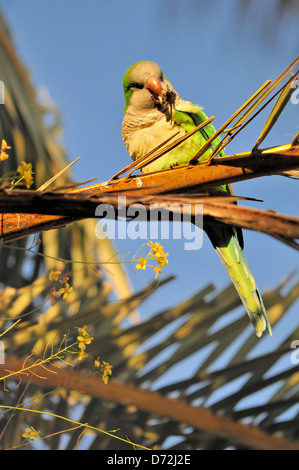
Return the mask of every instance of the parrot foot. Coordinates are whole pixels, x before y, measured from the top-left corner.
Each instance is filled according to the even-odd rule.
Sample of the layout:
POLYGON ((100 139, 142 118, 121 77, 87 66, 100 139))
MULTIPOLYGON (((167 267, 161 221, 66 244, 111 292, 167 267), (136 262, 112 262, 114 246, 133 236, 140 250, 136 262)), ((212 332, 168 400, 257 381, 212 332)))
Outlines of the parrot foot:
POLYGON ((173 167, 177 167, 180 166, 179 163, 175 162, 177 163, 170 164, 169 167, 171 170, 175 168, 173 167))

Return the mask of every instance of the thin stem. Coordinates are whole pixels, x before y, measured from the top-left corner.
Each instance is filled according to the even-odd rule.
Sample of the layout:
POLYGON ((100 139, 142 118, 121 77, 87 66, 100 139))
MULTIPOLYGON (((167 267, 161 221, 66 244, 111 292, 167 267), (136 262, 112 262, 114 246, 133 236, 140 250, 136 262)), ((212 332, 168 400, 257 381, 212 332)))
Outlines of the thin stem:
POLYGON ((94 426, 92 426, 86 423, 81 423, 63 416, 48 412, 47 412, 40 410, 35 410, 21 407, 17 407, 5 405, 0 405, 1 408, 16 410, 23 411, 27 411, 31 412, 45 415, 64 420, 65 421, 70 422, 76 425, 81 426, 94 431, 100 432, 108 436, 119 440, 140 448, 147 450, 152 450, 142 445, 141 445, 133 443, 125 439, 115 435, 111 432, 105 431, 101 429, 94 426))

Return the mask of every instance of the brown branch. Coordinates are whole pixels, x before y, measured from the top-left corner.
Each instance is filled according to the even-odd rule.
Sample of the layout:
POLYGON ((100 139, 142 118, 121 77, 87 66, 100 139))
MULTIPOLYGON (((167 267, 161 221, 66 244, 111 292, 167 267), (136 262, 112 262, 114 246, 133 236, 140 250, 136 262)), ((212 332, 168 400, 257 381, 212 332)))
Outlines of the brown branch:
POLYGON ((208 218, 208 222, 224 223, 252 230, 259 231, 281 240, 294 247, 299 248, 295 241, 299 239, 299 218, 276 213, 270 210, 263 210, 235 205, 231 202, 244 198, 220 196, 216 197, 176 194, 137 197, 130 194, 120 200, 118 194, 100 194, 94 195, 90 194, 50 193, 39 193, 23 190, 13 192, 2 190, 0 201, 0 211, 23 211, 29 214, 3 214, 2 237, 4 241, 13 239, 10 226, 10 217, 13 225, 17 222, 14 232, 15 236, 19 233, 23 236, 30 233, 31 223, 34 231, 37 231, 36 218, 40 223, 40 229, 44 229, 45 224, 48 228, 55 228, 70 222, 86 218, 95 218, 96 210, 100 204, 108 204, 115 209, 113 213, 110 211, 103 217, 116 219, 118 215, 126 216, 126 208, 131 205, 136 211, 140 210, 140 203, 144 206, 148 220, 150 220, 150 212, 158 210, 166 218, 162 220, 171 220, 170 214, 184 213, 188 204, 190 208, 188 214, 195 216, 197 209, 197 205, 202 205, 204 221, 208 218), (31 211, 38 212, 42 215, 28 213, 31 211), (43 215, 47 210, 52 215, 43 215), (63 217, 67 212, 69 217, 63 217))
MULTIPOLYGON (((93 396, 100 399, 112 401, 125 405, 133 405, 148 412, 168 417, 177 421, 186 423, 208 434, 233 441, 234 443, 255 449, 266 450, 299 450, 299 445, 276 435, 271 435, 258 428, 241 423, 232 421, 226 416, 214 414, 207 408, 190 405, 183 400, 166 397, 151 391, 137 388, 130 385, 112 380, 105 386, 97 376, 87 376, 72 369, 60 369, 58 374, 42 371, 44 378, 37 376, 30 376, 31 382, 56 388, 61 387, 93 396)), ((0 375, 5 367, 14 370, 19 370, 22 366, 22 360, 14 356, 5 356, 5 365, 0 364, 0 375)), ((21 379, 27 382, 27 376, 21 379)))
POLYGON ((1 218, 1 235, 4 241, 9 241, 26 236, 30 234, 63 226, 74 221, 84 218, 94 218, 97 205, 101 203, 107 203, 117 208, 117 196, 127 196, 127 204, 140 203, 148 204, 161 201, 161 197, 172 198, 176 195, 177 199, 168 199, 172 202, 183 203, 190 202, 204 204, 204 215, 226 223, 264 232, 292 244, 294 239, 298 239, 298 219, 277 214, 270 211, 261 211, 229 205, 222 202, 219 206, 219 200, 207 198, 187 200, 183 198, 187 195, 189 199, 192 194, 205 191, 219 185, 267 175, 277 174, 299 168, 299 146, 290 144, 274 148, 217 158, 211 164, 201 164, 194 166, 181 166, 155 173, 120 179, 81 188, 72 189, 65 192, 45 192, 22 190, 1 190, 0 206, 1 218))

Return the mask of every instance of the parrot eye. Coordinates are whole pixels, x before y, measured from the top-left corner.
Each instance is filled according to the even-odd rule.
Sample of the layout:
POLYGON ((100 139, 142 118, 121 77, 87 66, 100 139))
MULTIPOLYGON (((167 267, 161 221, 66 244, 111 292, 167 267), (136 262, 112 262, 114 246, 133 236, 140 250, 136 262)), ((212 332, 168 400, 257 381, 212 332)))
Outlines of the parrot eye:
POLYGON ((132 84, 131 82, 129 86, 130 90, 132 88, 142 89, 145 87, 141 84, 136 82, 132 82, 132 84))

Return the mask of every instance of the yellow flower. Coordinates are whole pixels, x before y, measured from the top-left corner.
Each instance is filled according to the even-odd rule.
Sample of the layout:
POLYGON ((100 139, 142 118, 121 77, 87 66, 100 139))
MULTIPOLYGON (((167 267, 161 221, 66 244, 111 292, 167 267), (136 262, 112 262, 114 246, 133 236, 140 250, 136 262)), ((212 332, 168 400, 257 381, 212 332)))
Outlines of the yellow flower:
POLYGON ((103 361, 102 369, 103 371, 102 375, 102 379, 105 385, 106 383, 107 385, 110 376, 112 375, 112 366, 107 362, 103 361))
POLYGON ((59 275, 62 273, 59 271, 54 271, 52 270, 49 274, 49 280, 53 281, 53 280, 57 281, 59 277, 59 275))
POLYGON ((9 155, 5 152, 1 151, 0 156, 0 161, 4 161, 8 159, 9 157, 9 155))
POLYGON ((163 248, 164 247, 157 242, 153 243, 154 242, 150 242, 146 245, 150 246, 151 250, 148 256, 152 255, 152 259, 153 259, 158 263, 159 267, 153 267, 155 272, 156 272, 156 277, 168 263, 167 257, 170 253, 164 253, 163 248))
POLYGON ((103 366, 102 366, 104 370, 104 374, 105 373, 109 375, 113 374, 112 373, 112 368, 113 368, 111 364, 108 363, 110 362, 107 362, 103 361, 103 366))
POLYGON ((29 189, 33 183, 33 178, 32 174, 33 174, 32 168, 32 164, 31 163, 27 163, 23 161, 22 161, 20 165, 18 166, 17 170, 20 174, 25 183, 27 189, 29 189))
POLYGON ((161 245, 157 242, 153 243, 154 242, 150 242, 146 244, 151 247, 151 251, 153 251, 153 254, 157 257, 161 256, 160 255, 160 253, 163 253, 163 246, 161 245))
POLYGON ((139 258, 139 262, 136 266, 137 269, 145 270, 148 265, 153 268, 156 274, 155 279, 158 275, 168 263, 167 257, 170 253, 164 253, 163 246, 156 242, 154 243, 151 241, 146 244, 151 248, 146 258, 139 258), (150 261, 155 261, 159 266, 154 266, 150 261))
POLYGON ((89 335, 89 333, 85 330, 87 329, 87 325, 84 325, 84 326, 80 328, 78 326, 77 328, 79 335, 86 337, 90 336, 89 335))
POLYGON ((159 274, 160 274, 162 270, 161 266, 160 268, 156 267, 154 267, 154 270, 156 274, 155 278, 155 280, 158 275, 159 274))
POLYGON ((66 299, 69 294, 73 291, 73 287, 70 287, 69 283, 67 282, 66 282, 64 287, 59 290, 60 293, 63 294, 63 299, 66 299))
POLYGON ((140 269, 145 270, 146 268, 147 259, 141 258, 140 257, 138 261, 140 262, 136 265, 136 269, 140 269))
POLYGON ((155 260, 159 263, 161 267, 164 267, 168 262, 169 261, 165 258, 170 254, 168 253, 165 254, 163 250, 163 246, 158 243, 159 242, 153 243, 154 242, 150 242, 146 244, 151 247, 151 251, 153 255, 155 260))
POLYGON ((34 440, 36 437, 39 441, 40 439, 39 437, 40 431, 36 431, 31 425, 31 428, 26 428, 26 432, 22 434, 23 437, 28 438, 32 440, 34 440))
POLYGON ((9 155, 4 151, 12 148, 6 144, 8 143, 3 139, 2 140, 0 151, 0 161, 3 161, 9 158, 9 155))
POLYGON ((101 364, 99 360, 94 360, 94 365, 96 368, 100 368, 101 364))
POLYGON ((102 379, 105 385, 108 383, 109 377, 109 376, 104 373, 102 376, 102 379))
POLYGON ((168 264, 168 260, 166 258, 168 255, 168 253, 164 254, 163 252, 158 258, 156 258, 157 263, 159 264, 162 269, 168 264))
POLYGON ((86 337, 80 335, 77 337, 78 343, 79 341, 78 345, 79 349, 84 350, 86 349, 86 344, 90 344, 94 338, 92 337, 86 337))
POLYGON ((80 361, 84 359, 89 356, 84 350, 80 350, 80 354, 79 352, 77 359, 80 361))
POLYGON ((79 349, 83 351, 86 349, 86 344, 90 344, 91 342, 94 338, 89 336, 89 333, 86 331, 87 327, 85 324, 82 328, 77 328, 79 333, 78 337, 77 335, 78 345, 79 349))
POLYGON ((3 138, 2 140, 1 147, 1 151, 3 151, 7 149, 11 149, 11 147, 7 145, 7 143, 3 138))

